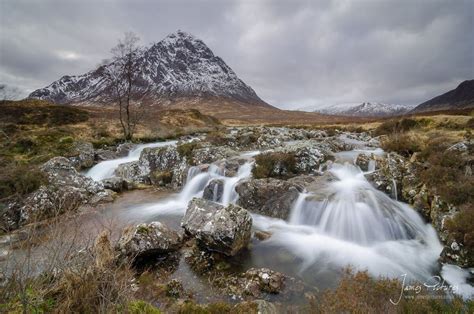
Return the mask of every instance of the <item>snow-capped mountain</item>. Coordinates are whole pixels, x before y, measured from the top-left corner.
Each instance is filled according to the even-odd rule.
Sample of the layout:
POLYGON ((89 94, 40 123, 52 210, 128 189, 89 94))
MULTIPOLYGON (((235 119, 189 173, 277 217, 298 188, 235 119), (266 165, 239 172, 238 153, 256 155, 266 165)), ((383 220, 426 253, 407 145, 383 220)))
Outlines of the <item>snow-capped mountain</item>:
POLYGON ((414 108, 410 105, 400 105, 377 103, 365 102, 359 105, 343 106, 336 106, 323 108, 315 111, 323 114, 332 115, 354 116, 365 117, 378 117, 387 116, 400 115, 404 114, 414 108))
MULTIPOLYGON (((269 106, 259 98, 253 89, 244 83, 226 63, 209 49, 204 42, 183 31, 178 31, 169 35, 164 39, 148 48, 141 51, 139 64, 141 69, 140 88, 150 100, 171 99, 181 97, 203 97, 210 96, 223 97, 241 102, 269 106)), ((108 64, 82 75, 74 76, 65 76, 46 87, 32 92, 29 97, 47 100, 60 104, 83 103, 92 103, 101 100, 108 85, 104 75, 112 64, 108 64)))

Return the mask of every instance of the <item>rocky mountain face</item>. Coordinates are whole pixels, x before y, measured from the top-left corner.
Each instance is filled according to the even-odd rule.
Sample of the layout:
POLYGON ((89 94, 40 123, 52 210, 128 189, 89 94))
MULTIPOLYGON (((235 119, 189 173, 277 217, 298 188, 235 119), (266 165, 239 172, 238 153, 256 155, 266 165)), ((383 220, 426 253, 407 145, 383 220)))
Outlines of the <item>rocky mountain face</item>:
POLYGON ((443 110, 452 110, 461 109, 474 108, 474 80, 466 80, 461 83, 458 87, 439 96, 433 98, 419 105, 412 111, 413 113, 443 110))
POLYGON ((388 116, 401 115, 406 113, 412 109, 412 107, 407 105, 400 105, 377 103, 365 102, 359 105, 340 107, 325 108, 315 111, 323 114, 334 115, 350 116, 365 117, 383 117, 388 116))
MULTIPOLYGON (((204 42, 185 32, 178 31, 169 35, 163 40, 140 52, 139 62, 141 70, 141 75, 139 79, 140 90, 148 100, 155 102, 183 97, 217 97, 269 107, 265 102, 260 99, 252 88, 243 82, 229 66, 209 49, 204 42)), ((51 101, 58 104, 93 103, 103 100, 108 84, 104 74, 112 68, 110 63, 99 68, 82 75, 74 76, 65 76, 46 87, 32 92, 29 97, 51 101)))

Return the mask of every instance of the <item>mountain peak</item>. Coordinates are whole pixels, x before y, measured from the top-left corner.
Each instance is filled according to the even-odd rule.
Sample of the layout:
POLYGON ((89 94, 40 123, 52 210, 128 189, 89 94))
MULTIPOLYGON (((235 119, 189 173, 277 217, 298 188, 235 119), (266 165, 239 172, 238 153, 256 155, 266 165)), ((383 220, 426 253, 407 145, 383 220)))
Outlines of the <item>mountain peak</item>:
MULTIPOLYGON (((217 57, 203 41, 184 31, 178 30, 158 42, 140 52, 139 60, 140 70, 140 89, 152 103, 158 103, 182 97, 222 97, 246 103, 269 106, 260 99, 252 88, 244 83, 235 73, 221 58, 217 57)), ((32 92, 29 97, 43 99, 62 104, 79 103, 84 102, 93 103, 102 101, 109 84, 104 75, 111 64, 78 76, 65 76, 46 87, 32 92)))
POLYGON ((444 110, 448 110, 465 109, 474 108, 474 80, 465 80, 459 84, 456 88, 443 94, 433 98, 417 106, 412 112, 422 112, 444 110))

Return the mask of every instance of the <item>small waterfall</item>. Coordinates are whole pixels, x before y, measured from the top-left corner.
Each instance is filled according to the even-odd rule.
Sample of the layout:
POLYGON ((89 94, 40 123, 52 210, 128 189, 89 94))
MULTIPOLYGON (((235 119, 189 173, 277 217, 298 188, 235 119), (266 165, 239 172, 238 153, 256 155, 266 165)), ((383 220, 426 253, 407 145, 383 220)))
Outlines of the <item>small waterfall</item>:
POLYGON ((424 223, 419 214, 406 204, 394 200, 382 192, 377 190, 365 179, 364 174, 355 165, 347 164, 334 164, 330 171, 338 179, 330 182, 315 193, 301 193, 294 204, 287 222, 281 220, 258 215, 254 215, 255 228, 271 232, 273 237, 263 243, 273 246, 283 247, 301 260, 299 267, 301 273, 318 264, 318 271, 344 268, 350 265, 357 270, 367 270, 374 276, 387 276, 393 278, 399 278, 401 274, 407 274, 408 278, 419 280, 425 280, 433 275, 437 268, 437 261, 442 247, 432 226, 424 223))
POLYGON ((392 197, 396 200, 398 200, 398 195, 397 184, 395 179, 392 179, 392 197))
POLYGON ((360 171, 354 166, 347 164, 343 166, 335 165, 330 171, 339 179, 331 183, 327 188, 325 199, 311 197, 311 194, 301 194, 294 206, 290 219, 290 223, 294 224, 314 226, 323 233, 331 236, 350 241, 363 245, 367 245, 375 242, 397 240, 412 239, 424 229, 424 224, 417 214, 406 205, 394 201, 383 193, 373 188, 360 171))
POLYGON ((109 160, 104 161, 97 164, 93 167, 87 171, 85 175, 92 178, 93 180, 98 181, 109 178, 114 177, 114 173, 116 168, 121 164, 139 160, 140 155, 142 151, 146 148, 152 148, 163 147, 169 145, 176 145, 177 141, 166 141, 168 142, 163 142, 143 144, 138 145, 128 153, 126 157, 109 160))
POLYGON ((369 159, 368 168, 368 172, 370 173, 375 171, 376 163, 376 161, 372 159, 370 161, 369 159))
POLYGON ((235 203, 237 201, 238 195, 235 189, 236 184, 241 180, 250 177, 252 168, 252 163, 246 163, 240 167, 236 176, 234 177, 224 179, 224 186, 222 198, 222 204, 227 205, 231 203, 235 203))
POLYGON ((201 173, 201 169, 200 168, 196 166, 193 166, 188 169, 188 170, 186 178, 186 183, 190 182, 196 175, 201 173))
MULTIPOLYGON (((248 162, 240 167, 236 176, 234 177, 227 177, 223 176, 224 171, 221 168, 214 164, 210 165, 206 172, 196 170, 197 167, 191 167, 188 171, 188 179, 181 192, 173 197, 162 202, 142 207, 142 211, 155 214, 178 214, 180 215, 184 213, 190 200, 195 197, 202 197, 205 187, 214 179, 218 179, 224 181, 224 189, 221 204, 227 205, 236 201, 238 196, 235 190, 235 185, 241 180, 247 178, 251 175, 252 163, 248 162)), ((216 199, 217 195, 216 185, 214 187, 215 192, 213 197, 216 199)))

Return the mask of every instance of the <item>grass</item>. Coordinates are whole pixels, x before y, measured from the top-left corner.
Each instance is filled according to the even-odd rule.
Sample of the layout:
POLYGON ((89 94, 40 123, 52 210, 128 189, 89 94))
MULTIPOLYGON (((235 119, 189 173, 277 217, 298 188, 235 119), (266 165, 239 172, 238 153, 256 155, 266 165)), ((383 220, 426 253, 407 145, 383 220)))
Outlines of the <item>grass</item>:
POLYGON ((194 164, 193 155, 193 151, 201 146, 200 145, 200 144, 196 142, 188 142, 190 143, 185 143, 177 146, 177 150, 179 155, 187 160, 188 164, 192 165, 194 164))
POLYGON ((296 174, 296 160, 294 154, 289 153, 277 152, 270 152, 255 156, 255 164, 252 173, 255 178, 267 178, 271 177, 278 178, 286 178, 296 174))
MULTIPOLYGON (((91 142, 94 148, 113 148, 123 142, 120 126, 114 110, 109 109, 83 108, 56 105, 38 100, 24 100, 20 101, 0 101, 0 108, 0 169, 0 202, 13 197, 20 197, 36 189, 45 182, 38 170, 39 165, 56 156, 70 157, 78 153, 73 149, 76 142, 91 142)), ((203 114, 196 110, 172 110, 153 113, 138 126, 135 142, 150 142, 159 141, 201 131, 209 131, 220 125, 217 119, 203 114), (166 124, 179 122, 178 125, 166 124)), ((169 174, 157 174, 157 180, 165 185, 169 183, 169 174)), ((192 151, 188 147, 181 147, 181 152, 189 157, 192 151)))
MULTIPOLYGON (((390 300, 394 301, 396 304, 399 299, 402 287, 401 282, 396 279, 378 278, 374 279, 366 272, 360 272, 354 273, 351 269, 347 269, 338 285, 335 289, 326 291, 318 298, 313 299, 310 303, 310 307, 309 312, 316 313, 455 313, 472 312, 474 309, 474 301, 468 301, 464 302, 461 298, 455 297, 450 301, 442 291, 436 292, 422 290, 418 296, 414 291, 409 292, 405 291, 403 296, 398 304, 394 305, 390 300)), ((424 285, 421 283, 410 283, 413 285, 424 285)))

